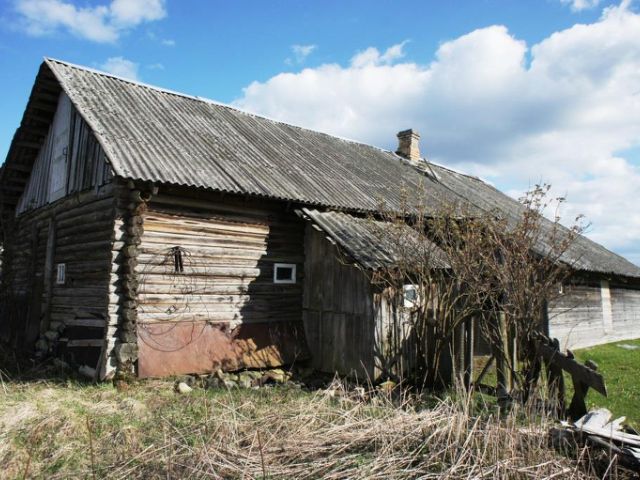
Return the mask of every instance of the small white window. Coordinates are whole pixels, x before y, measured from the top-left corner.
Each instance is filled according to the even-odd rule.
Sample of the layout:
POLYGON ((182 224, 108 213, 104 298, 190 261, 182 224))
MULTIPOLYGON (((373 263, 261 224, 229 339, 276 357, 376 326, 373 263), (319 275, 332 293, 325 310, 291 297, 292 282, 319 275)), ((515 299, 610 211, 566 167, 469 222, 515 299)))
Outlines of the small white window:
POLYGON ((274 268, 274 275, 273 279, 274 283, 292 284, 296 283, 296 264, 275 263, 274 268))
POLYGON ((403 300, 405 308, 415 308, 419 306, 419 293, 416 285, 411 284, 407 284, 403 286, 403 300))
POLYGON ((65 284, 66 270, 66 264, 64 263, 59 263, 61 264, 57 264, 57 269, 56 284, 61 285, 61 284, 65 284))

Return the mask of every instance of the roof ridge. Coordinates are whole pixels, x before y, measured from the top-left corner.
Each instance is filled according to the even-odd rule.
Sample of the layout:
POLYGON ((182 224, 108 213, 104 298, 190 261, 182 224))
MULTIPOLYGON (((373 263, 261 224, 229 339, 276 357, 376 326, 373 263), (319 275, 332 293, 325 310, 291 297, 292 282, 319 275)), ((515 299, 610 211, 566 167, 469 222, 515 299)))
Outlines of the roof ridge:
POLYGON ((232 110, 242 114, 305 131, 327 136, 336 139, 346 142, 374 149, 388 154, 399 159, 403 158, 389 150, 359 141, 305 127, 241 109, 235 106, 205 97, 196 96, 135 80, 130 79, 114 74, 97 69, 50 57, 44 57, 44 61, 51 67, 51 63, 56 63, 95 74, 111 78, 140 87, 147 88, 163 93, 201 102, 232 110))

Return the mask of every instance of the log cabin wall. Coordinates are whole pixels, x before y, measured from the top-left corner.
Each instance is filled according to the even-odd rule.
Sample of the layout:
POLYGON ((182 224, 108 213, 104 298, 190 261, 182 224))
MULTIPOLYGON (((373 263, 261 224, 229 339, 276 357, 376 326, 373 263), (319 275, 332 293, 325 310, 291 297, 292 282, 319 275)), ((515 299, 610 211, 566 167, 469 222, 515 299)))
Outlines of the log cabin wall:
POLYGON ((29 350, 34 348, 41 353, 53 353, 68 357, 77 364, 95 367, 103 345, 108 305, 111 299, 109 284, 109 271, 111 263, 111 246, 113 241, 114 207, 111 183, 97 189, 82 192, 19 216, 12 226, 12 234, 5 238, 3 288, 3 322, 10 324, 8 331, 14 345, 29 350))
POLYGON ((136 276, 138 280, 137 307, 138 375, 144 377, 184 373, 207 373, 219 368, 231 370, 280 366, 304 359, 308 354, 302 326, 302 292, 304 277, 304 224, 294 213, 286 209, 284 203, 241 199, 193 190, 161 188, 159 193, 151 198, 143 215, 143 231, 137 254, 136 276), (295 281, 290 283, 274 283, 275 264, 295 265, 295 281))
POLYGON ((622 340, 640 338, 640 285, 637 284, 633 285, 611 282, 611 300, 613 323, 613 333, 617 340, 622 340))
POLYGON ((600 343, 604 332, 603 314, 601 288, 599 282, 591 281, 590 282, 567 285, 563 286, 563 293, 559 295, 550 303, 548 311, 549 323, 549 335, 559 339, 561 348, 578 348, 600 343))
POLYGON ((83 121, 64 93, 58 93, 55 113, 39 148, 34 153, 33 164, 17 203, 3 217, 4 244, 0 331, 17 348, 42 354, 51 353, 63 355, 77 363, 95 367, 103 347, 108 305, 111 299, 108 275, 114 231, 114 202, 112 192, 112 175, 104 153, 87 124, 83 121))
POLYGON ((565 285, 562 292, 549 307, 549 323, 550 335, 559 339, 562 347, 569 348, 581 348, 620 340, 631 339, 640 337, 640 287, 636 282, 629 284, 606 279, 591 275, 588 279, 579 280, 570 285, 565 285))

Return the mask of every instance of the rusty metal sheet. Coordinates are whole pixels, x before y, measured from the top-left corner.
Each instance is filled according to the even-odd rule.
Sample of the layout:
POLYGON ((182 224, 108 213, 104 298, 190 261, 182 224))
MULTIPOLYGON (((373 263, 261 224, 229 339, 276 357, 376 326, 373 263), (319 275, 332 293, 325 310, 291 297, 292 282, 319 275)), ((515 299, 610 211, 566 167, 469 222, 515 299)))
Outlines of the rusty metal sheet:
POLYGON ((199 374, 212 372, 218 369, 232 371, 244 368, 269 368, 281 366, 305 359, 309 356, 302 323, 298 321, 242 324, 233 328, 227 323, 219 323, 185 321, 138 324, 138 376, 142 378, 195 373, 199 374))

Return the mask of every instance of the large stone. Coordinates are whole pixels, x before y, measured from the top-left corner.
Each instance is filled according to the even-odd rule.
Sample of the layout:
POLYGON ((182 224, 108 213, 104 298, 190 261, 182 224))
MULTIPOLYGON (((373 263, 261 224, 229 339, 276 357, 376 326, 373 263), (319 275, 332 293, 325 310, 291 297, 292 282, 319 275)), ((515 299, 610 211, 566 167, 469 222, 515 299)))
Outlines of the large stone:
POLYGON ((57 341, 57 340, 59 337, 59 333, 56 329, 56 331, 52 330, 49 330, 44 333, 44 336, 48 341, 53 342, 57 341))
POLYGON ((123 330, 119 332, 119 337, 122 342, 125 343, 135 344, 137 341, 137 336, 135 331, 131 331, 123 330))
POLYGON ((48 341, 44 338, 39 338, 41 339, 38 339, 35 345, 35 349, 39 352, 43 352, 43 353, 48 351, 49 345, 48 341))
POLYGON ((209 389, 213 389, 220 388, 222 385, 222 381, 217 377, 212 375, 206 379, 205 386, 205 388, 209 389))
POLYGON ((237 388, 238 386, 237 382, 232 380, 227 379, 223 381, 223 385, 227 388, 230 389, 237 388))
POLYGON ((252 387, 253 385, 254 380, 246 376, 240 378, 238 382, 238 386, 241 388, 245 388, 247 389, 252 387))
POLYGON ((290 378, 290 374, 281 369, 273 369, 265 372, 263 379, 266 378, 271 380, 277 383, 284 383, 290 378))
POLYGON ((175 387, 176 392, 183 394, 191 393, 192 389, 192 388, 184 382, 178 382, 175 387))
POLYGON ((49 323, 49 330, 61 332, 65 329, 65 325, 63 322, 57 321, 53 321, 49 323))
POLYGON ((115 355, 119 363, 133 362, 137 360, 138 352, 138 348, 137 344, 129 343, 120 343, 115 346, 115 355))

